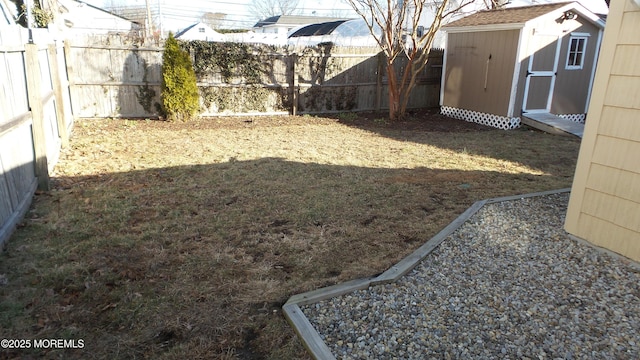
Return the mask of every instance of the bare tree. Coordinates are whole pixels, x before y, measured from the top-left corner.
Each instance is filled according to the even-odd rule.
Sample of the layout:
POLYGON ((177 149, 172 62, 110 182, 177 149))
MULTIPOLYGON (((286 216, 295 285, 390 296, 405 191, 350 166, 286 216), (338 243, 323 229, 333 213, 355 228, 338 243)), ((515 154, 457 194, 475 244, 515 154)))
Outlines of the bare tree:
MULTIPOLYGON (((345 19, 354 17, 351 11, 352 10, 344 9, 329 9, 331 10, 324 11, 322 15, 325 16, 336 18, 345 18, 345 19)), ((313 15, 316 15, 314 10, 313 15)))
POLYGON ((205 12, 201 17, 201 21, 209 26, 214 29, 218 29, 226 18, 227 14, 218 12, 212 13, 214 12, 205 12))
POLYGON ((509 2, 508 0, 483 0, 484 4, 487 9, 501 9, 505 7, 509 2))
POLYGON ((298 7, 300 0, 253 0, 250 5, 250 12, 254 15, 260 19, 264 19, 269 17, 281 15, 292 15, 297 13, 300 11, 298 7))
POLYGON ((470 4, 474 0, 347 0, 350 5, 362 18, 366 23, 372 35, 386 56, 386 68, 389 92, 389 114, 390 120, 398 120, 405 117, 410 94, 416 84, 417 76, 426 66, 434 39, 444 20, 464 7, 470 4), (420 20, 425 11, 433 12, 433 21, 428 29, 422 31, 420 20), (400 56, 407 56, 407 65, 397 71, 394 65, 400 56))

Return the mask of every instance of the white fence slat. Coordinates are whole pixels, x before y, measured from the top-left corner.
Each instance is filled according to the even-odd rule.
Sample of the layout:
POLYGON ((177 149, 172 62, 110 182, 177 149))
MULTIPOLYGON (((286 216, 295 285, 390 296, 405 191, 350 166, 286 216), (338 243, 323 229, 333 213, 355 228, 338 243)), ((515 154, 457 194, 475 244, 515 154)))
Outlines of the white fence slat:
POLYGON ((37 186, 47 189, 50 169, 54 166, 60 154, 61 142, 58 120, 63 112, 58 112, 56 106, 66 106, 55 102, 67 103, 69 118, 60 120, 60 126, 73 125, 65 61, 54 68, 55 64, 55 46, 43 44, 26 44, 14 41, 8 44, 5 39, 0 42, 0 236, 0 246, 7 240, 28 209, 37 186), (60 71, 60 86, 53 89, 55 70, 60 71))

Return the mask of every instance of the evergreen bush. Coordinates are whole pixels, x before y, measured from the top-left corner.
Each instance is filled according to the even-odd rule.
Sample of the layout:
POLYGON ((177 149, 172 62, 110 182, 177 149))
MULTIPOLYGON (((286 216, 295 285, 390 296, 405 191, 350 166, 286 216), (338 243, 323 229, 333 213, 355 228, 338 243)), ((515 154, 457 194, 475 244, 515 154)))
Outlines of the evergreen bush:
POLYGON ((200 111, 199 96, 197 85, 196 76, 189 54, 185 51, 181 49, 177 41, 171 33, 166 41, 163 55, 162 74, 162 90, 161 95, 163 106, 163 111, 168 120, 173 121, 185 121, 197 115, 200 111))

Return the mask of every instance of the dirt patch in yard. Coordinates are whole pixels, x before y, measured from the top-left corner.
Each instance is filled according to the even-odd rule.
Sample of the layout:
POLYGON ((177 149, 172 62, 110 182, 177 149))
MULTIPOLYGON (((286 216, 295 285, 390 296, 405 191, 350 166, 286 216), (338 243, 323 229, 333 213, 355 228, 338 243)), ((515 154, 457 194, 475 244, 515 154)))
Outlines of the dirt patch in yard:
POLYGON ((78 120, 69 148, 65 149, 53 175, 53 190, 38 194, 29 213, 7 245, 0 262, 0 274, 6 275, 7 284, 0 286, 0 324, 5 338, 40 339, 49 338, 84 339, 83 349, 30 349, 5 352, 0 357, 95 358, 137 358, 306 359, 310 358, 281 313, 281 305, 293 294, 381 273, 421 245, 478 199, 570 187, 580 140, 523 129, 505 131, 447 118, 427 110, 417 111, 403 123, 385 121, 386 114, 342 114, 331 116, 212 118, 183 123, 137 120, 78 120))
POLYGON ((405 119, 401 121, 389 121, 386 113, 374 112, 366 112, 358 113, 356 118, 348 114, 339 114, 333 116, 345 124, 358 127, 381 131, 385 129, 390 130, 410 131, 449 132, 458 132, 481 131, 496 130, 492 128, 472 122, 461 121, 439 114, 439 109, 433 108, 425 109, 409 110, 405 119))

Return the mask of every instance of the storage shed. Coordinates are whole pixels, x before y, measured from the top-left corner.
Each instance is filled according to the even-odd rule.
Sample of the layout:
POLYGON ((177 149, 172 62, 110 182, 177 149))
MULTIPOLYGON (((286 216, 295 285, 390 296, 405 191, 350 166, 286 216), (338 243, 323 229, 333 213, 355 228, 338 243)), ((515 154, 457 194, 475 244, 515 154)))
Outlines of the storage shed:
POLYGON ((604 24, 601 18, 576 2, 570 2, 482 11, 443 26, 447 34, 441 92, 441 112, 445 115, 503 129, 512 129, 520 126, 521 116, 529 114, 551 114, 583 123, 586 116, 604 24))

